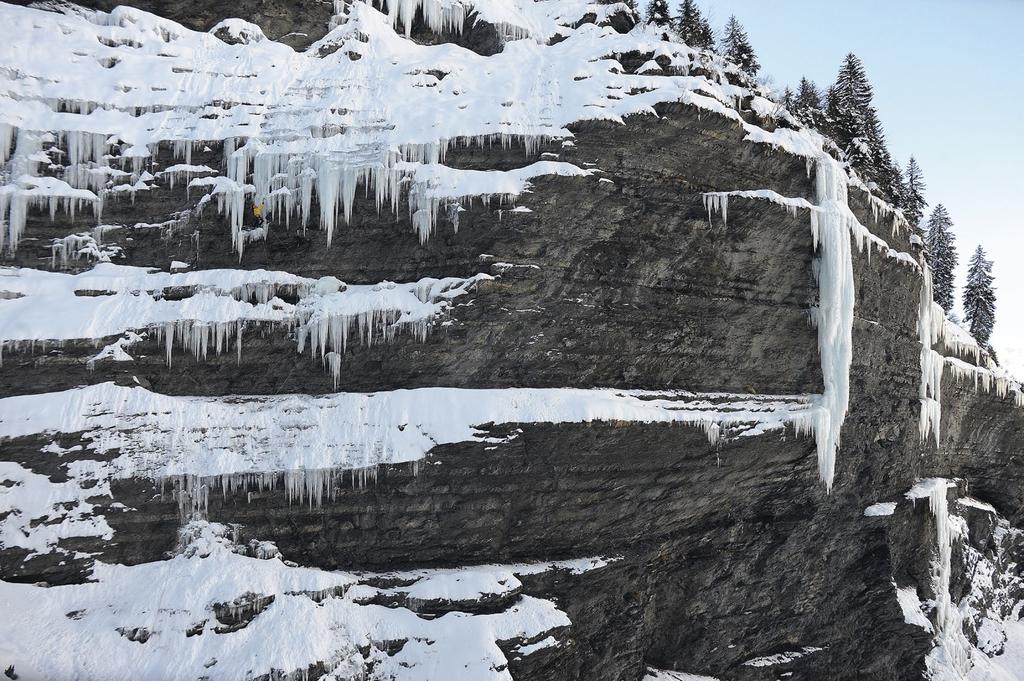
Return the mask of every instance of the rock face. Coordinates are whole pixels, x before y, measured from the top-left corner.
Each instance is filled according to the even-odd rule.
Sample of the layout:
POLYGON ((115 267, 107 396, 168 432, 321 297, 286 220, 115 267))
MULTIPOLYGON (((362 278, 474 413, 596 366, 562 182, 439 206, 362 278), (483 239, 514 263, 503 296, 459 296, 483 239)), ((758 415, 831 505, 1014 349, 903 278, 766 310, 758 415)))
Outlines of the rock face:
MULTIPOLYGON (((829 390, 819 351, 819 237, 808 224, 817 208, 796 210, 753 195, 729 197, 727 214, 709 209, 705 193, 767 190, 817 206, 816 171, 800 153, 759 142, 750 130, 786 130, 747 100, 734 116, 710 111, 682 97, 618 121, 576 121, 568 137, 451 147, 443 161, 449 169, 508 171, 555 159, 593 173, 537 176, 515 202, 472 200, 442 217, 428 241, 418 239, 407 191, 393 213, 358 191, 350 222, 332 233, 272 216, 266 238, 233 250, 231 222, 212 208, 195 211, 204 191, 157 175, 150 189, 103 203, 116 265, 283 271, 312 282, 331 275, 353 286, 488 274, 416 334, 373 345, 353 332, 335 375, 319 353, 296 353, 296 323, 248 323, 237 351, 168 354, 154 330, 126 348, 132 361, 89 360, 121 334, 31 343, 4 334, 0 411, 2 501, 38 489, 53 502, 0 507, 0 567, 6 603, 18 612, 35 597, 59 617, 55 631, 74 640, 78 621, 143 650, 177 634, 212 677, 236 675, 231 646, 274 645, 275 627, 291 626, 316 644, 255 661, 247 676, 333 678, 441 678, 465 654, 465 678, 672 680, 671 670, 725 679, 913 679, 987 673, 1023 644, 1015 620, 1021 598, 1022 417, 1019 392, 967 346, 937 343, 934 349, 969 362, 968 371, 941 359, 941 430, 922 438, 922 272, 909 233, 856 182, 849 188, 852 216, 886 248, 852 249, 854 307, 849 397, 831 491, 821 481, 814 439, 797 419, 739 431, 725 416, 742 396, 818 396, 829 390), (202 396, 243 409, 241 396, 386 392, 438 386, 457 389, 560 388, 660 391, 705 403, 706 420, 590 417, 475 423, 469 439, 428 439, 425 456, 307 474, 296 484, 278 470, 235 468, 239 475, 101 473, 131 449, 131 434, 109 434, 85 419, 59 430, 18 425, 49 413, 23 414, 18 400, 107 382, 162 396, 202 396), (75 589, 142 582, 155 576, 194 575, 197 597, 168 589, 172 621, 131 612, 115 623, 75 589), (238 592, 225 593, 201 567, 254 575, 238 592)), ((329 3, 205 2, 132 4, 201 31, 235 15, 260 26, 268 38, 301 48, 326 34, 333 11, 329 3)), ((53 240, 94 229, 92 215, 32 210, 8 266, 71 272, 89 271, 89 260, 51 258, 53 240)), ((71 660, 47 668, 40 648, 11 646, 13 674, 121 678, 133 668, 71 660)), ((483 57, 508 49, 494 25, 468 19, 456 42, 483 57)), ((227 155, 223 140, 206 140, 189 161, 221 173, 227 155)), ((273 449, 240 433, 232 446, 197 445, 211 458, 273 449)), ((410 40, 442 46, 453 36, 430 29, 420 9, 410 40)), ((584 19, 624 33, 630 26, 592 5, 584 19)), ((194 298, 194 290, 169 287, 131 294, 165 300, 194 298)), ((180 163, 168 142, 145 163, 153 171, 180 163)), ((157 458, 180 451, 178 440, 153 438, 148 448, 157 458)), ((124 417, 132 407, 125 401, 87 408, 124 417)), ((631 74, 655 54, 618 55, 631 74)), ((424 417, 412 412, 397 428, 420 431, 424 417)), ((306 295, 299 286, 278 295, 287 306, 306 295)), ((80 285, 76 298, 115 294, 80 285)), ((185 414, 161 401, 152 414, 185 414)), ((360 413, 353 422, 367 430, 374 415, 360 413)), ((0 310, 23 294, 11 285, 0 310)), ((265 422, 291 422, 284 408, 265 422)), ((173 423, 183 440, 193 423, 173 423)))
POLYGON ((108 12, 119 6, 129 5, 171 20, 196 31, 208 31, 215 28, 224 19, 240 17, 261 27, 268 38, 301 50, 326 35, 333 10, 332 0, 315 0, 304 2, 270 2, 266 0, 236 0, 232 2, 220 2, 212 0, 187 0, 183 1, 153 0, 144 2, 124 3, 113 0, 87 0, 76 4, 83 7, 108 12))

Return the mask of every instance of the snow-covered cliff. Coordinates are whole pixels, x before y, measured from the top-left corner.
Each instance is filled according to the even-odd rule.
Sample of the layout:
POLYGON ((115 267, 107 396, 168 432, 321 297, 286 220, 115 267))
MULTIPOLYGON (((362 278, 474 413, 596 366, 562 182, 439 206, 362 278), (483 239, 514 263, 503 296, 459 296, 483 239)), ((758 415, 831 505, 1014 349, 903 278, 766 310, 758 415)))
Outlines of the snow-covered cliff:
POLYGON ((1011 678, 1024 638, 1016 629, 1017 490, 1021 388, 931 302, 930 274, 901 214, 869 191, 820 134, 803 126, 733 65, 635 24, 629 6, 568 0, 405 0, 388 4, 335 2, 323 36, 299 51, 244 20, 222 15, 203 33, 129 6, 102 12, 63 3, 0 7, 0 161, 0 354, 0 476, 0 599, 11 616, 0 623, 0 666, 21 678, 677 678, 682 670, 726 678, 1011 678), (985 520, 969 532, 947 497, 985 520), (918 514, 913 500, 928 497, 932 516, 918 514), (998 460, 980 475, 970 458, 998 460))

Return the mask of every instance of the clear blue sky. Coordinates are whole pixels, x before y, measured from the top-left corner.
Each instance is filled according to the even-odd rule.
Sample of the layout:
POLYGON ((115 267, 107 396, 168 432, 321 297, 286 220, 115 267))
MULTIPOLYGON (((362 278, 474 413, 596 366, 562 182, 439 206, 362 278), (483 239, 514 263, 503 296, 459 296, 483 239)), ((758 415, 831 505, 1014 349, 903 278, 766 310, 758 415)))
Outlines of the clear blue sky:
POLYGON ((997 288, 997 326, 992 341, 1002 361, 1024 380, 1024 208, 1024 36, 1024 0, 859 0, 855 2, 796 0, 699 0, 718 31, 732 13, 746 28, 763 68, 779 89, 805 75, 822 86, 832 82, 845 53, 852 51, 863 60, 875 92, 875 99, 893 154, 903 165, 912 153, 924 170, 929 204, 944 203, 953 218, 960 252, 962 286, 966 261, 979 243, 993 260, 997 288))

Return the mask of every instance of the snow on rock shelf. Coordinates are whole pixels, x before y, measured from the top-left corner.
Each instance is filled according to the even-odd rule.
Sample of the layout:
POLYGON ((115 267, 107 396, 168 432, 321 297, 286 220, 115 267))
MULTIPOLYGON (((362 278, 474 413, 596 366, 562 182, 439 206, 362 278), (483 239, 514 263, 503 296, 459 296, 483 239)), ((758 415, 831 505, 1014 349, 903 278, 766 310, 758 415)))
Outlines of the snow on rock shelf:
MULTIPOLYGON (((556 643, 573 623, 554 601, 512 593, 506 604, 494 613, 452 612, 428 619, 405 607, 387 607, 373 602, 374 582, 387 577, 293 567, 274 556, 260 557, 229 540, 230 528, 215 523, 195 522, 183 527, 180 551, 169 560, 130 566, 96 562, 89 583, 50 587, 0 582, 0 599, 7 613, 0 621, 4 660, 22 678, 161 678, 171 668, 179 678, 237 679, 241 669, 249 676, 302 678, 313 668, 333 679, 361 678, 372 668, 373 678, 470 679, 508 679, 506 657, 498 643, 521 641, 519 655, 530 655, 529 646, 551 638, 556 643)), ((600 569, 607 561, 592 559, 558 564, 488 566, 421 572, 406 590, 410 599, 429 602, 450 597, 472 601, 469 591, 451 592, 455 572, 468 584, 514 583, 520 573, 600 569)))
MULTIPOLYGON (((138 387, 129 389, 108 383, 56 393, 0 399, 0 439, 50 433, 83 433, 87 448, 100 456, 115 451, 119 454, 101 467, 107 478, 142 477, 158 478, 183 477, 196 492, 187 501, 202 506, 207 487, 273 486, 283 477, 289 497, 320 504, 335 482, 331 470, 367 469, 373 466, 420 461, 435 445, 489 439, 474 427, 481 424, 544 423, 577 423, 604 421, 687 424, 701 428, 713 444, 723 437, 747 437, 785 428, 812 408, 809 398, 575 389, 505 389, 483 390, 428 388, 367 394, 341 393, 326 396, 286 395, 268 397, 188 398, 163 396, 138 387)), ((16 487, 10 502, 21 494, 16 487)))
POLYGON ((644 676, 642 681, 718 681, 718 679, 708 676, 692 674, 677 671, 661 670, 649 668, 644 676))
MULTIPOLYGON (((468 278, 426 278, 416 282, 347 286, 332 276, 316 280, 265 270, 203 270, 169 273, 143 268, 101 263, 89 271, 74 275, 19 268, 0 268, 0 348, 26 342, 100 339, 138 330, 150 330, 164 343, 168 365, 176 343, 197 358, 205 358, 210 350, 219 354, 234 346, 240 357, 245 323, 263 323, 296 329, 298 352, 302 352, 308 344, 311 352, 329 365, 337 383, 350 334, 366 345, 389 341, 404 331, 423 341, 433 321, 448 312, 453 300, 471 291, 480 282, 493 278, 484 273, 468 278), (282 300, 277 294, 300 299, 294 304, 282 300)), ((115 357, 123 359, 124 343, 117 341, 121 350, 115 357)), ((103 360, 106 350, 89 361, 103 360)))
POLYGON ((808 646, 793 650, 752 659, 744 662, 742 665, 752 667, 767 667, 785 664, 789 663, 811 654, 819 652, 825 649, 819 647, 808 646))

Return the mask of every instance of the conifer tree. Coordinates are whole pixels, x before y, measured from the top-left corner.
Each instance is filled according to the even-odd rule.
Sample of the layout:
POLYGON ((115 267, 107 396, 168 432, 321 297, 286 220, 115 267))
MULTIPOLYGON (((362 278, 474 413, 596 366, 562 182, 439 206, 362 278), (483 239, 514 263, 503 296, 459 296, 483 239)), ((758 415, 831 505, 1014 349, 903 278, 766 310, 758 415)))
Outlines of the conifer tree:
POLYGON ((650 0, 646 12, 647 23, 663 28, 667 28, 673 25, 667 0, 650 0))
POLYGON ((987 259, 983 248, 979 245, 970 259, 966 285, 963 294, 963 303, 965 318, 971 333, 982 347, 988 346, 995 321, 995 291, 993 286, 992 261, 987 259))
POLYGON ((925 242, 928 250, 928 259, 933 273, 933 299, 948 312, 953 309, 955 282, 955 269, 958 263, 955 241, 955 236, 952 232, 953 223, 943 204, 938 204, 933 210, 929 219, 929 226, 925 242))
POLYGON ((806 77, 802 77, 799 86, 798 92, 796 96, 796 106, 801 109, 815 109, 820 110, 823 108, 821 94, 816 85, 806 77))
POLYGON ((788 86, 786 86, 782 94, 781 103, 786 109, 791 111, 795 110, 797 101, 796 96, 792 89, 788 86))
POLYGON ((840 69, 838 77, 829 94, 828 112, 832 122, 832 133, 840 147, 844 149, 854 165, 864 166, 870 159, 866 141, 872 132, 870 114, 873 110, 872 102, 873 92, 861 62, 854 54, 849 53, 840 69))
MULTIPOLYGON (((837 101, 838 95, 835 84, 831 84, 825 91, 823 102, 824 111, 829 112, 830 117, 833 109, 833 102, 837 101)), ((830 130, 832 130, 834 126, 830 124, 830 130)))
POLYGON ((903 209, 904 215, 911 226, 920 232, 920 224, 924 214, 924 210, 927 205, 924 195, 926 188, 922 171, 915 158, 911 156, 908 163, 905 174, 903 209))
POLYGON ((893 159, 885 144, 884 139, 876 144, 874 155, 876 159, 873 175, 874 181, 895 207, 902 208, 904 195, 904 178, 902 168, 893 159))
POLYGON ((821 93, 815 84, 804 76, 800 82, 791 106, 787 107, 796 118, 805 125, 822 130, 826 129, 826 121, 821 93))
POLYGON ((844 150, 851 165, 880 187, 894 203, 898 203, 902 190, 898 170, 887 148, 883 129, 873 102, 873 91, 862 63, 853 53, 849 53, 841 66, 837 80, 829 92, 828 105, 828 114, 830 121, 830 132, 837 143, 844 150))
POLYGON ((679 7, 678 28, 680 38, 689 46, 696 49, 713 50, 715 42, 714 30, 697 5, 696 0, 683 0, 679 7))
POLYGON ((732 15, 727 22, 721 43, 721 53, 735 63, 745 72, 752 77, 756 76, 760 68, 756 55, 745 31, 736 17, 732 15))

